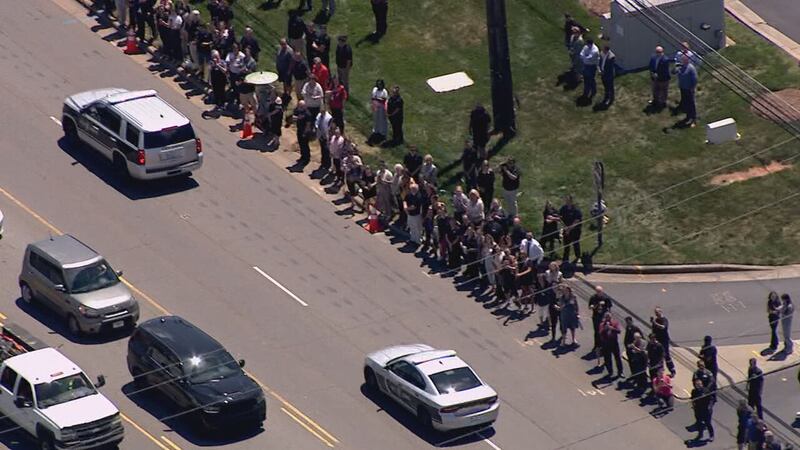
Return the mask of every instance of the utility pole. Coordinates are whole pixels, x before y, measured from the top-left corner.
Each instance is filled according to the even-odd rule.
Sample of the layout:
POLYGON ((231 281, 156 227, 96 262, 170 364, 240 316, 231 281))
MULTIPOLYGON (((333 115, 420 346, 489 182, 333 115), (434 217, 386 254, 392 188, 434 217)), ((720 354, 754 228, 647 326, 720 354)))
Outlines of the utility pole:
POLYGON ((502 132, 507 136, 513 136, 516 132, 514 101, 510 56, 508 41, 505 0, 486 0, 487 16, 487 24, 489 43, 489 51, 494 129, 498 132, 502 132))

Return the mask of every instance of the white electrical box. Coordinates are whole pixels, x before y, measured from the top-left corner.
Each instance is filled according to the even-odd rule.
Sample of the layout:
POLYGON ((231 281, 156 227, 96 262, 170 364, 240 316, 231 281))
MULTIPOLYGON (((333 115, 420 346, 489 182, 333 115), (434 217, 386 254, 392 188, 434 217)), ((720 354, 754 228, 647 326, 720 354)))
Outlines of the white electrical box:
POLYGON ((732 141, 739 139, 739 134, 737 131, 736 121, 732 118, 728 118, 722 120, 707 124, 706 128, 707 138, 706 143, 711 144, 719 144, 732 141))

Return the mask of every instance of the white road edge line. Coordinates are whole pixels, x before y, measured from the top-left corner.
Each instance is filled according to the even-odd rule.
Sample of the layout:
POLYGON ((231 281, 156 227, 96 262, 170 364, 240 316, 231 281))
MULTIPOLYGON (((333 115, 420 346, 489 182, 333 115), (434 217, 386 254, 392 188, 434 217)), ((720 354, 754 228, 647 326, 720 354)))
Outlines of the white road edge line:
POLYGON ((500 447, 495 444, 489 439, 484 436, 480 431, 478 434, 478 436, 484 438, 483 441, 485 442, 491 447, 495 450, 502 450, 500 447))
POLYGON ((49 116, 51 120, 57 124, 58 126, 62 126, 62 122, 58 119, 53 116, 49 116))
POLYGON ((466 438, 470 436, 477 435, 479 436, 496 450, 502 450, 486 438, 481 433, 491 428, 491 425, 486 427, 457 436, 436 444, 435 443, 435 447, 441 447, 449 444, 466 438))
POLYGON ((304 307, 308 307, 309 305, 290 291, 277 281, 258 267, 256 266, 252 266, 253 269, 272 283, 304 307))

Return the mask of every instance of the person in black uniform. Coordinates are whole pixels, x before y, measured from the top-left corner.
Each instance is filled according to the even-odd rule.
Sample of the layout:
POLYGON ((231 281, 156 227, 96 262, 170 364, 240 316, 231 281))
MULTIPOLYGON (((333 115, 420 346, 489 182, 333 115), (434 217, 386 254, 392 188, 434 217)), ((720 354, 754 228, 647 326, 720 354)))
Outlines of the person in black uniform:
POLYGON ((763 413, 762 398, 764 383, 763 371, 757 366, 757 359, 752 357, 749 361, 749 366, 747 374, 747 383, 748 405, 753 408, 759 419, 763 419, 763 413))
POLYGON ((707 334, 704 338, 704 342, 703 346, 700 351, 700 359, 704 362, 705 366, 712 374, 715 380, 716 380, 718 372, 717 353, 717 347, 712 343, 712 337, 707 334))
POLYGON ((392 92, 387 102, 387 115, 392 128, 392 138, 389 145, 400 145, 404 143, 403 125, 404 117, 404 101, 400 93, 400 87, 396 85, 392 88, 392 92))
POLYGON ((297 163, 304 166, 310 162, 310 149, 309 144, 310 140, 314 134, 313 129, 315 119, 311 114, 306 106, 304 101, 300 100, 297 105, 292 118, 297 128, 297 138, 301 156, 297 163))
POLYGON ((698 434, 694 441, 702 441, 704 432, 707 429, 709 433, 709 442, 713 442, 714 438, 714 430, 711 418, 711 413, 713 406, 712 396, 709 390, 700 379, 695 379, 693 383, 694 387, 691 393, 691 398, 698 434))
POLYGON ((570 258, 570 245, 574 249, 577 261, 581 256, 581 249, 580 245, 582 226, 582 213, 580 209, 574 205, 572 195, 565 196, 565 204, 560 208, 559 213, 560 218, 564 226, 564 246, 563 261, 567 262, 570 258))
POLYGON ((670 346, 669 321, 663 313, 663 310, 657 306, 654 311, 655 315, 650 317, 651 326, 652 332, 656 337, 663 348, 665 362, 671 376, 674 378, 676 371, 674 364, 671 357, 670 346))
POLYGON ((539 241, 543 249, 547 254, 551 254, 555 252, 555 244, 559 239, 558 230, 558 226, 560 219, 558 211, 549 200, 546 200, 542 215, 543 215, 542 235, 539 241))
POLYGON ((469 132, 473 140, 473 144, 476 148, 480 159, 486 159, 486 146, 489 140, 491 117, 482 104, 478 103, 470 113, 469 132))
POLYGON ((664 348, 659 342, 655 334, 651 333, 649 336, 649 340, 646 349, 648 364, 648 376, 651 381, 655 377, 659 368, 663 367, 664 359, 664 348))

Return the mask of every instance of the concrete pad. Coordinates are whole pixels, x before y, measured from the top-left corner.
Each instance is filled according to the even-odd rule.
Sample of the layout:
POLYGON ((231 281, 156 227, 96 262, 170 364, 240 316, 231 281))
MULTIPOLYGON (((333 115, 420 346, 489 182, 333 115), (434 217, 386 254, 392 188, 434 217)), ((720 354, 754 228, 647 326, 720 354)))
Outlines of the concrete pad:
POLYGON ((453 91, 472 85, 475 82, 464 72, 459 72, 428 79, 427 84, 437 93, 453 91))

